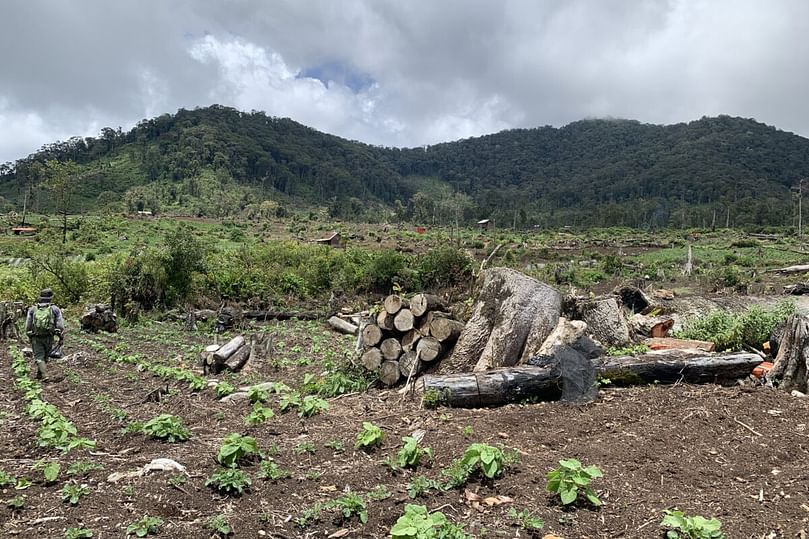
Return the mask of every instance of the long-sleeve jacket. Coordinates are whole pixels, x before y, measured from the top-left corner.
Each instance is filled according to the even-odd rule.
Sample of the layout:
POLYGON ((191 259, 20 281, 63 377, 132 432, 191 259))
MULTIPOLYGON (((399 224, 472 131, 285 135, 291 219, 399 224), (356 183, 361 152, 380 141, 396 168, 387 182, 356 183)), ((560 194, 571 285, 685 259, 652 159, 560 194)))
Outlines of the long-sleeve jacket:
MULTIPOLYGON (((60 308, 55 305, 51 305, 51 308, 54 315, 54 322, 56 330, 60 333, 64 330, 64 319, 60 308)), ((29 308, 27 315, 25 327, 26 333, 30 333, 33 329, 33 319, 35 310, 40 303, 29 308)))

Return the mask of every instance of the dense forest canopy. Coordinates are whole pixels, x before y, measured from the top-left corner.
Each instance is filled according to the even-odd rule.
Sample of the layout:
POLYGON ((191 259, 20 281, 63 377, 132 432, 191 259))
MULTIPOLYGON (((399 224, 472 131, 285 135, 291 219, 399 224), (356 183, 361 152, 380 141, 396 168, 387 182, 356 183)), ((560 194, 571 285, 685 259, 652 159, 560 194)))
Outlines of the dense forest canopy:
POLYGON ((339 219, 406 220, 423 223, 467 223, 475 219, 492 218, 501 226, 699 226, 792 225, 795 212, 792 188, 809 174, 809 140, 748 119, 723 116, 667 126, 652 125, 628 120, 582 120, 560 128, 515 129, 489 135, 414 149, 383 148, 331 136, 287 119, 215 105, 144 120, 128 132, 105 127, 98 137, 78 137, 48 145, 25 159, 0 165, 0 193, 6 210, 25 206, 42 211, 56 211, 48 186, 47 160, 71 161, 77 164, 72 211, 142 209, 203 216, 282 214, 290 208, 322 207, 339 219))

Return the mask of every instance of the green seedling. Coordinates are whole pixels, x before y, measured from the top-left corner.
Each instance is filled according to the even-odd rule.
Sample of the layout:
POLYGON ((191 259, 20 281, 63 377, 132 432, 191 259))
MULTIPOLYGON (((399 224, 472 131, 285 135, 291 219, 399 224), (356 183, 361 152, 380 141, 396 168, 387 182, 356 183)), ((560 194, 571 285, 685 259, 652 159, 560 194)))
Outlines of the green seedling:
POLYGON ((144 537, 148 535, 156 535, 163 523, 162 519, 158 517, 151 517, 145 514, 142 518, 130 524, 126 529, 126 533, 128 536, 133 534, 137 537, 144 537))
POLYGON ((383 431, 377 426, 370 422, 363 422, 362 426, 362 430, 357 436, 355 444, 355 449, 365 448, 369 448, 380 445, 384 437, 383 431))
POLYGON ((402 438, 404 445, 400 450, 397 456, 396 464, 401 468, 414 468, 418 466, 423 457, 433 459, 433 450, 429 447, 419 447, 418 442, 415 438, 407 436, 402 438))
POLYGON ((86 484, 80 484, 73 482, 64 485, 61 491, 62 500, 71 504, 72 505, 77 505, 81 497, 89 493, 90 490, 86 484))
POLYGON ((42 459, 34 464, 34 469, 42 471, 45 482, 48 483, 55 482, 58 476, 62 466, 57 461, 46 461, 42 459))
POLYGON ((508 516, 516 520, 519 526, 523 529, 530 532, 541 530, 544 526, 544 521, 540 518, 533 516, 526 508, 518 512, 516 508, 512 507, 508 509, 508 516))
POLYGON ((251 412, 245 419, 245 425, 250 426, 254 426, 258 424, 263 423, 274 417, 274 413, 272 409, 265 407, 259 402, 254 402, 251 412))
POLYGON ((223 468, 214 473, 206 480, 205 485, 213 487, 221 493, 239 495, 243 494, 244 490, 248 489, 252 483, 249 477, 241 470, 232 468, 223 468))
POLYGON ((240 461, 246 458, 257 456, 259 452, 255 437, 243 436, 237 433, 231 433, 225 437, 217 455, 217 461, 224 466, 232 468, 238 467, 240 461))
POLYGON ((338 509, 345 521, 354 516, 358 518, 362 524, 366 524, 368 519, 367 508, 367 503, 361 495, 353 492, 349 492, 327 504, 330 509, 333 508, 338 509))
POLYGON ((589 485, 592 479, 603 477, 601 470, 595 466, 584 467, 577 459, 559 460, 560 467, 548 473, 546 491, 559 495, 562 504, 567 505, 576 501, 581 490, 584 494, 586 499, 596 506, 601 506, 601 501, 589 485))
POLYGON ((425 506, 407 504, 403 515, 399 518, 390 531, 391 539, 469 539, 463 531, 463 526, 452 524, 443 513, 437 511, 430 514, 425 506))
POLYGON ((90 529, 73 527, 66 529, 65 534, 65 539, 87 539, 93 537, 93 533, 90 529))
POLYGON ((144 423, 142 428, 143 432, 151 437, 171 443, 188 440, 190 437, 190 432, 184 426, 180 418, 169 414, 162 414, 144 423))
POLYGON ((263 460, 260 465, 260 470, 258 476, 259 478, 274 481, 286 478, 290 476, 290 472, 279 467, 278 464, 270 460, 263 460))
POLYGON ((329 409, 329 403, 323 399, 310 395, 303 398, 298 414, 301 417, 309 417, 329 409))
POLYGON ((22 509, 25 505, 25 498, 21 495, 17 495, 7 501, 6 504, 12 511, 17 511, 22 509))
POLYGON ((722 523, 716 518, 707 519, 701 516, 686 516, 682 511, 676 510, 665 510, 666 515, 661 522, 660 527, 667 528, 666 539, 724 539, 725 535, 721 530, 722 523))
POLYGON ((225 515, 218 515, 211 518, 206 524, 206 528, 210 529, 217 537, 227 537, 233 533, 232 529, 225 515))

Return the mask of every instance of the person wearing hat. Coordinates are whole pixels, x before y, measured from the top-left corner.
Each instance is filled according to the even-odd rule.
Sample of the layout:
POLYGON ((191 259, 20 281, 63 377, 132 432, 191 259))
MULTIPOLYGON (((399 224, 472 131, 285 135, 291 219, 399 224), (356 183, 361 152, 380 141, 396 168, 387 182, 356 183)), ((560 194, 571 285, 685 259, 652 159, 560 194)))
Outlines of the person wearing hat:
POLYGON ((46 364, 53 348, 55 335, 59 337, 61 342, 64 326, 64 319, 60 308, 52 304, 53 292, 49 287, 41 291, 37 303, 29 308, 27 315, 25 329, 30 341, 37 368, 36 378, 46 380, 46 364))

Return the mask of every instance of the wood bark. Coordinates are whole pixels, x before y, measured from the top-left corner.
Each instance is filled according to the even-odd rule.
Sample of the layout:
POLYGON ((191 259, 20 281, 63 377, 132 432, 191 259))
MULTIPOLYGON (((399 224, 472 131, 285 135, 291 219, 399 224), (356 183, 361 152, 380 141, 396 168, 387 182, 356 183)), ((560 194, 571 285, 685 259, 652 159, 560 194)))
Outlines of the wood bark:
POLYGON ((439 297, 435 295, 421 293, 423 294, 417 294, 410 300, 410 308, 414 316, 419 317, 424 315, 429 311, 442 310, 440 311, 446 310, 446 303, 439 297))
POLYGON ((389 314, 394 315, 398 313, 400 309, 407 306, 407 302, 402 298, 399 295, 393 294, 388 296, 384 299, 383 304, 384 308, 389 314))
POLYGON ((767 373, 766 378, 780 389, 788 391, 796 390, 806 394, 809 384, 809 317, 798 315, 792 315, 787 320, 784 328, 784 332, 778 346, 778 351, 771 370, 767 373))
POLYGON ((373 371, 377 370, 380 366, 382 362, 383 358, 381 351, 377 348, 371 348, 362 354, 360 360, 361 364, 369 371, 373 371))
POLYGON ((432 337, 422 337, 419 341, 417 347, 417 351, 422 361, 426 362, 430 362, 434 361, 440 357, 444 350, 441 342, 432 337))
POLYGON ((218 348, 213 354, 214 364, 221 364, 241 347, 245 342, 243 336, 236 336, 227 343, 218 348))
POLYGON ((383 340, 379 348, 382 355, 384 359, 389 360, 398 360, 402 352, 402 347, 399 341, 395 338, 388 338, 383 340))
POLYGON ((383 334, 381 329, 375 324, 368 323, 363 329, 362 332, 362 342, 364 346, 374 346, 381 342, 383 334))
POLYGON ((247 345, 244 345, 240 348, 224 361, 222 366, 233 372, 238 371, 244 367, 250 356, 251 350, 251 346, 247 345))
POLYGON ((392 386, 399 382, 401 377, 399 361, 388 361, 385 361, 381 364, 379 372, 379 380, 384 384, 388 386, 392 386))
POLYGON ((451 343, 455 342, 465 326, 462 322, 447 318, 436 318, 430 325, 430 335, 441 342, 451 343))
MULTIPOLYGON (((657 382, 666 384, 679 382, 698 383, 735 383, 736 379, 748 376, 761 360, 757 354, 738 353, 714 355, 677 350, 650 353, 635 357, 612 357, 594 361, 593 365, 598 377, 611 379, 612 383, 621 385, 644 384, 657 382)), ((465 407, 475 407, 497 405, 533 398, 544 400, 554 400, 560 397, 563 383, 560 374, 561 370, 552 365, 542 366, 531 366, 527 365, 472 373, 445 375, 425 375, 422 379, 422 390, 436 392, 440 403, 448 406, 465 407)))
POLYGON ((331 316, 327 322, 330 327, 343 334, 356 335, 358 330, 357 326, 337 316, 331 316))
POLYGON ((803 273, 809 272, 809 264, 805 265, 795 265, 777 269, 768 271, 784 274, 788 274, 803 273))
POLYGON ((378 327, 385 330, 392 331, 394 328, 394 316, 383 309, 377 314, 376 319, 376 323, 378 327))
POLYGON ((543 340, 556 325, 561 311, 561 295, 551 287, 517 271, 505 268, 494 268, 484 271, 482 287, 473 314, 459 338, 451 357, 443 361, 440 368, 442 372, 480 371, 495 367, 515 365, 521 359, 529 334, 535 334, 533 341, 543 340))
POLYGON ((628 327, 624 319, 620 308, 614 297, 578 302, 576 307, 580 315, 581 320, 587 323, 589 333, 605 346, 624 347, 631 343, 628 327))
POLYGON ((661 338, 650 338, 643 341, 651 350, 657 350, 680 349, 682 350, 693 349, 701 350, 707 352, 713 352, 715 348, 715 343, 706 341, 679 339, 663 337, 661 338))
POLYGON ((282 320, 296 319, 301 320, 321 320, 327 318, 327 314, 324 312, 308 311, 294 311, 250 310, 243 313, 244 318, 260 320, 271 320, 269 319, 282 320))
POLYGON ((414 328, 415 319, 411 311, 406 308, 402 308, 396 315, 394 318, 394 326, 398 331, 402 332, 406 332, 414 328))
POLYGON ((536 356, 545 356, 551 354, 553 350, 556 346, 567 345, 571 345, 580 339, 584 334, 587 328, 586 323, 575 320, 571 321, 561 316, 556 326, 550 334, 536 351, 528 358, 536 356))
POLYGON ((422 336, 418 329, 412 329, 403 335, 401 339, 401 344, 403 351, 407 352, 414 349, 418 341, 422 336))

